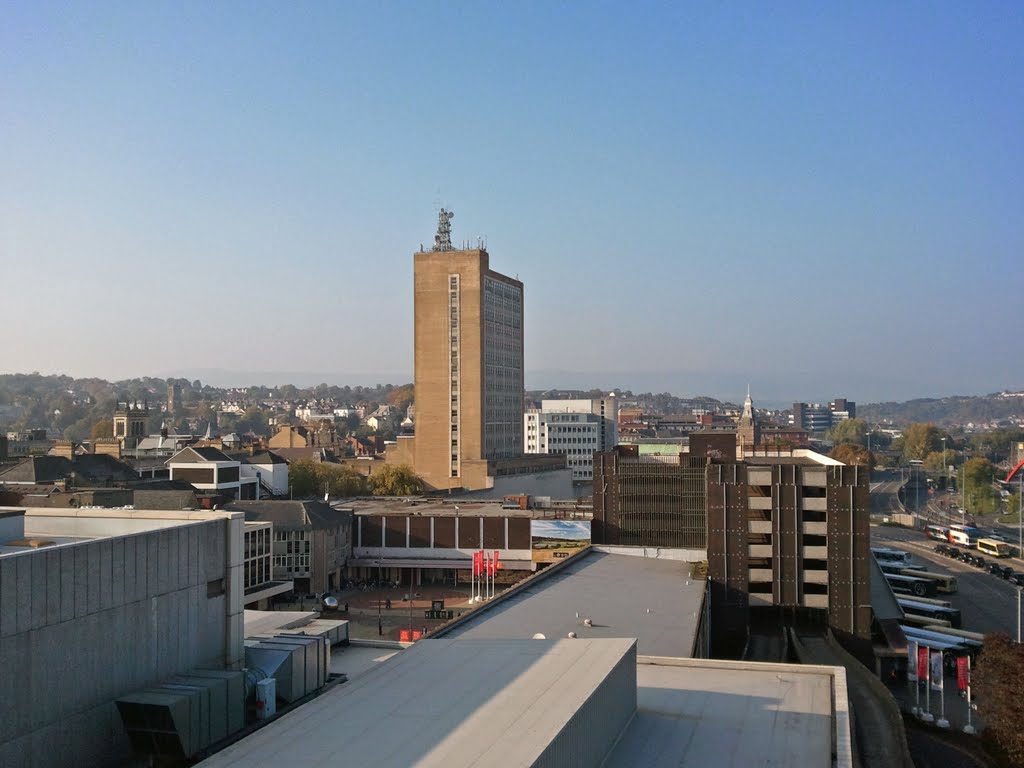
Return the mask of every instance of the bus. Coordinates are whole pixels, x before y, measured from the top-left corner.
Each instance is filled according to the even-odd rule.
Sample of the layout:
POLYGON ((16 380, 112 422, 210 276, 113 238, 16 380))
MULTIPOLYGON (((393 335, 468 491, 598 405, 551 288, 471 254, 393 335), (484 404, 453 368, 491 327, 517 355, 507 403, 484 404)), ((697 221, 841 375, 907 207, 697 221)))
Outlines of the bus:
POLYGON ((911 565, 913 558, 909 552, 887 548, 873 548, 870 550, 879 564, 899 564, 905 566, 911 565))
POLYGON ((942 629, 950 627, 950 621, 935 619, 932 617, 919 615, 908 612, 905 612, 902 620, 903 624, 923 629, 931 629, 935 631, 941 631, 942 629))
POLYGON ((999 558, 1006 558, 1011 557, 1011 549, 1010 545, 1004 542, 988 538, 979 538, 977 541, 977 547, 978 551, 999 558))
POLYGON ((953 524, 949 526, 949 543, 956 544, 969 548, 975 548, 980 534, 979 529, 969 526, 957 524, 953 524))
POLYGON ((929 597, 934 596, 937 592, 937 586, 935 582, 929 579, 903 575, 887 574, 884 576, 894 591, 908 593, 920 597, 929 597))
POLYGON ((962 617, 959 609, 941 606, 928 602, 922 602, 909 598, 897 597, 897 602, 905 613, 910 613, 919 617, 929 617, 944 622, 948 621, 952 628, 959 629, 962 625, 962 617))
POLYGON ((947 526, 935 525, 928 525, 925 531, 928 538, 946 542, 949 542, 949 529, 947 526))
POLYGON ((966 640, 970 640, 981 645, 984 640, 984 634, 958 629, 953 629, 947 628, 942 625, 923 626, 924 630, 931 630, 944 633, 948 635, 964 638, 966 640))
POLYGON ((952 603, 948 600, 933 598, 918 597, 910 598, 899 597, 897 600, 902 599, 911 599, 917 603, 927 604, 935 606, 947 608, 952 607, 952 603))
POLYGON ((899 571, 899 575, 923 578, 933 581, 936 585, 937 592, 951 594, 958 592, 958 583, 956 577, 952 575, 926 571, 920 568, 904 568, 899 571))

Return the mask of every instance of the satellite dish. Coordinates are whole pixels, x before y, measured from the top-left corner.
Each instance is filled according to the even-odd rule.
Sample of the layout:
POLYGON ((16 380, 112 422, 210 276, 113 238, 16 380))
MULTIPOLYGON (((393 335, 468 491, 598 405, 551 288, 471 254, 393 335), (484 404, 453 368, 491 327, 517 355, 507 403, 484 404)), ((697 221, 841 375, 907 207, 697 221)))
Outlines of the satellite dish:
POLYGON ((531 639, 546 639, 546 636, 542 633, 535 633, 532 637, 531 639))

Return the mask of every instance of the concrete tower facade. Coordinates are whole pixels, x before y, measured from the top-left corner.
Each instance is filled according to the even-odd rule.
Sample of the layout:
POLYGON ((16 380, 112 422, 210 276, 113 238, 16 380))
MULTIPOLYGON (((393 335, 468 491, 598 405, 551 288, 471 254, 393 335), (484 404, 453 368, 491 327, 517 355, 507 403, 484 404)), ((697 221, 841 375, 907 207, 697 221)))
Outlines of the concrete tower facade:
POLYGON ((415 396, 416 408, 414 458, 415 471, 431 489, 463 488, 469 490, 488 488, 488 463, 521 456, 523 441, 523 283, 489 269, 489 255, 484 248, 457 250, 451 246, 446 223, 452 216, 443 210, 434 249, 414 254, 415 346, 415 396))

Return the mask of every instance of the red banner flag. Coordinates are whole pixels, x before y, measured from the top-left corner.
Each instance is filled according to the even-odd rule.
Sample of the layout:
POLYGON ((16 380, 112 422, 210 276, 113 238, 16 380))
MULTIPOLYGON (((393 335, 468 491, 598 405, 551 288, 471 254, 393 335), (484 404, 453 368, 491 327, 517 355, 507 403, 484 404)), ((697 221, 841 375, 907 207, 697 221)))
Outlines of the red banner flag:
POLYGON ((477 576, 481 575, 482 571, 482 551, 475 551, 473 554, 473 575, 477 576))
POLYGON ((962 692, 966 691, 970 683, 969 659, 965 656, 957 657, 957 675, 958 689, 962 692))
POLYGON ((929 672, 929 649, 924 646, 918 646, 918 665, 917 676, 920 681, 928 680, 929 672))
POLYGON ((493 569, 492 574, 493 576, 500 567, 499 562, 499 551, 494 549, 493 556, 492 565, 493 569))

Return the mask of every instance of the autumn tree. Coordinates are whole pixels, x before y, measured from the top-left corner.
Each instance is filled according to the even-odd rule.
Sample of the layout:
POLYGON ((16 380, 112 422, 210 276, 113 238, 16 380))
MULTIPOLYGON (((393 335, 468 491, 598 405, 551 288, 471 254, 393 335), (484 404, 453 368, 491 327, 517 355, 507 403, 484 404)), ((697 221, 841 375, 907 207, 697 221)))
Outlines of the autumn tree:
POLYGON ((1006 752, 1012 764, 1024 765, 1024 730, 1021 726, 1024 721, 1024 697, 1020 697, 1020 681, 1024 675, 1024 645, 1013 643, 1006 634, 985 635, 982 651, 979 656, 972 682, 977 693, 979 714, 983 717, 990 733, 1006 752))
POLYGON ((915 423, 907 427, 903 433, 902 444, 903 456, 905 460, 924 460, 929 453, 942 450, 941 438, 947 434, 931 423, 915 423))
POLYGON ((111 419, 104 419, 94 423, 90 431, 90 436, 92 440, 94 440, 113 437, 113 423, 111 419))
POLYGON ((386 464, 371 475, 369 482, 372 493, 378 496, 399 496, 416 495, 422 493, 422 483, 420 479, 408 465, 392 465, 386 464))
POLYGON ((945 459, 948 458, 948 451, 945 458, 942 451, 934 451, 927 454, 924 460, 924 468, 930 472, 944 472, 946 468, 945 459))
POLYGON ((873 469, 875 465, 874 455, 869 451, 865 447, 851 443, 843 443, 836 446, 829 455, 830 457, 849 465, 862 466, 873 469))
POLYGON ((387 396, 387 402, 403 413, 414 400, 414 384, 407 384, 395 388, 387 396))

